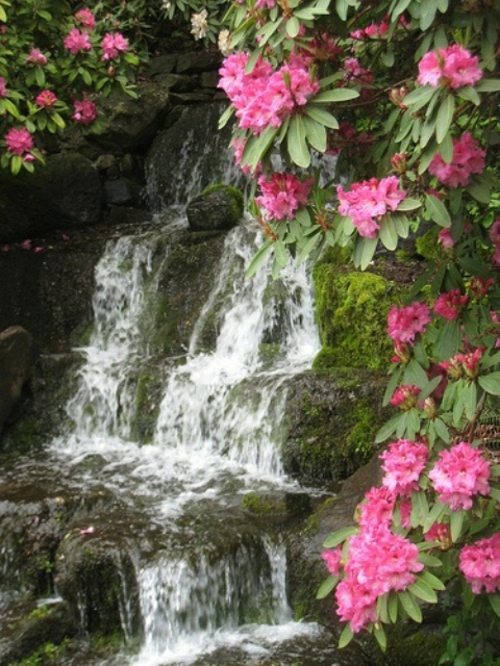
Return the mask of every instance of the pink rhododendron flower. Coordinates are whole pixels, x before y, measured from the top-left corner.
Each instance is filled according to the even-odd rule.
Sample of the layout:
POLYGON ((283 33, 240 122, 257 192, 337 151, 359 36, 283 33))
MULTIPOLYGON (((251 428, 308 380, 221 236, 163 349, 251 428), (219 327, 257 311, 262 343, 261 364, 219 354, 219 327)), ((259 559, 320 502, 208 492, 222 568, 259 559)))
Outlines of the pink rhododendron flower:
POLYGON ((64 39, 64 47, 68 50, 74 55, 78 54, 79 52, 91 50, 92 47, 89 36, 86 32, 82 32, 76 28, 73 28, 64 39))
POLYGON ((223 89, 236 109, 236 113, 241 129, 249 129, 255 134, 259 134, 270 125, 274 127, 280 127, 284 119, 293 113, 296 108, 304 106, 310 97, 319 90, 319 83, 312 78, 306 62, 295 54, 290 61, 275 72, 269 62, 261 58, 256 64, 251 73, 245 71, 249 56, 245 53, 235 53, 225 59, 219 73, 221 78, 218 85, 223 89))
POLYGON ((345 72, 345 80, 349 82, 350 81, 363 85, 369 85, 373 84, 374 77, 371 71, 363 67, 357 58, 352 57, 344 59, 343 68, 345 72))
POLYGON ((120 53, 124 53, 128 51, 129 45, 128 39, 123 36, 119 31, 114 33, 106 33, 102 39, 101 46, 103 52, 102 59, 103 61, 114 60, 120 53))
POLYGON ((338 210, 340 214, 351 217, 353 222, 361 236, 375 238, 379 227, 378 220, 388 211, 394 211, 406 197, 406 192, 399 189, 399 179, 394 175, 380 180, 376 178, 352 184, 350 190, 346 192, 341 184, 337 188, 337 193, 340 204, 338 210))
POLYGON ((42 90, 37 96, 35 100, 36 103, 39 107, 46 108, 53 106, 58 100, 57 96, 53 92, 49 90, 42 90))
POLYGON ((26 159, 26 157, 30 156, 30 152, 33 148, 34 144, 32 135, 30 133, 26 128, 10 128, 4 137, 8 151, 15 155, 21 156, 26 159))
POLYGON ((484 352, 483 348, 480 347, 475 349, 475 350, 465 354, 457 354, 448 360, 440 362, 440 367, 445 370, 452 379, 459 379, 463 377, 474 378, 478 375, 478 367, 484 352))
POLYGON ((434 523, 428 531, 424 533, 424 537, 425 541, 436 541, 439 545, 440 549, 445 550, 449 548, 452 544, 451 537, 450 528, 448 524, 442 523, 434 523))
POLYGON ((410 529, 411 525, 411 519, 412 503, 411 498, 407 497, 402 497, 399 503, 399 507, 400 517, 401 526, 406 529, 410 529))
POLYGON ((6 82, 5 78, 1 77, 0 78, 0 98, 3 97, 5 97, 7 93, 7 89, 6 82))
POLYGON ((75 13, 75 19, 84 29, 89 30, 93 30, 96 24, 95 17, 91 10, 88 8, 82 8, 75 13))
POLYGON ((469 85, 473 85, 482 78, 483 73, 478 64, 480 58, 471 55, 470 51, 459 45, 455 44, 451 46, 426 53, 418 64, 419 74, 417 80, 420 85, 429 85, 433 87, 443 85, 454 89, 469 85))
POLYGON ((276 0, 256 0, 255 5, 255 9, 271 9, 275 6, 276 2, 276 0))
POLYGON ((86 99, 81 100, 75 100, 73 103, 73 110, 72 119, 79 123, 83 125, 88 125, 92 123, 97 117, 97 107, 93 101, 86 99))
POLYGON ((337 614, 342 621, 349 622, 352 631, 356 633, 377 619, 376 604, 377 596, 365 585, 360 585, 351 577, 346 577, 336 588, 335 595, 337 606, 337 614))
POLYGON ((438 237, 438 241, 442 246, 443 248, 448 249, 452 248, 455 244, 451 232, 450 228, 444 228, 439 231, 438 237))
POLYGON ((434 307, 434 312, 446 319, 451 321, 457 319, 461 311, 468 301, 469 300, 467 295, 463 295, 459 289, 455 289, 448 292, 442 293, 436 300, 434 307))
POLYGON ((274 172, 269 180, 266 176, 262 176, 257 180, 263 195, 256 197, 257 204, 265 209, 269 219, 278 220, 289 219, 293 218, 295 213, 299 208, 307 203, 309 192, 312 186, 313 180, 311 179, 304 181, 299 180, 295 175, 278 172, 274 172))
POLYGON ((492 259, 494 266, 500 266, 500 219, 495 220, 495 221, 490 229, 489 234, 491 240, 494 246, 494 251, 492 259))
POLYGON ((32 48, 30 52, 26 58, 26 63, 41 65, 45 65, 48 61, 47 57, 37 48, 32 48))
POLYGON ((24 250, 31 250, 32 248, 32 240, 30 239, 25 239, 20 245, 20 247, 24 250))
POLYGON ((381 526, 389 527, 391 520, 396 498, 393 492, 387 488, 383 487, 373 487, 365 493, 363 502, 358 506, 359 516, 358 521, 361 527, 366 531, 377 529, 381 526))
POLYGON ((420 392, 420 388, 415 385, 401 385, 395 389, 390 401, 391 405, 401 408, 403 411, 407 411, 415 406, 417 402, 417 397, 420 392))
POLYGON ((325 563, 330 574, 335 576, 338 575, 340 570, 342 557, 342 553, 340 547, 335 549, 329 549, 323 550, 321 556, 325 563))
POLYGON ((316 35, 300 52, 301 57, 309 56, 313 62, 315 60, 322 61, 335 61, 343 52, 342 48, 337 43, 329 33, 323 32, 316 35))
POLYGON ((468 185, 471 174, 480 174, 484 170, 486 153, 479 145, 470 132, 464 132, 459 139, 453 139, 453 154, 451 162, 448 164, 444 161, 439 153, 434 156, 429 166, 429 172, 445 185, 451 188, 468 185))
POLYGON ((488 293, 495 283, 494 278, 483 278, 475 277, 471 279, 469 286, 470 291, 478 298, 482 298, 488 293))
POLYGON ((459 558, 459 567, 475 594, 480 594, 483 590, 488 593, 492 593, 500 591, 500 533, 497 532, 490 537, 479 540, 473 544, 462 548, 459 558))
POLYGON ((418 489, 418 480, 428 460, 428 449, 426 445, 421 442, 416 442, 402 439, 391 443, 385 451, 380 455, 380 459, 383 461, 382 468, 384 472, 384 476, 382 480, 382 485, 397 495, 408 496, 414 491, 418 489))
POLYGON ((473 503, 473 499, 477 494, 489 495, 490 464, 483 458, 483 453, 466 442, 461 442, 448 450, 444 450, 439 453, 439 459, 429 474, 431 480, 441 502, 447 504, 454 511, 461 509, 470 509, 473 503))
POLYGON ((414 302, 406 306, 399 307, 395 305, 389 310, 387 317, 387 322, 388 334, 395 343, 405 343, 413 345, 417 334, 424 332, 431 319, 430 311, 427 305, 421 302, 414 302))

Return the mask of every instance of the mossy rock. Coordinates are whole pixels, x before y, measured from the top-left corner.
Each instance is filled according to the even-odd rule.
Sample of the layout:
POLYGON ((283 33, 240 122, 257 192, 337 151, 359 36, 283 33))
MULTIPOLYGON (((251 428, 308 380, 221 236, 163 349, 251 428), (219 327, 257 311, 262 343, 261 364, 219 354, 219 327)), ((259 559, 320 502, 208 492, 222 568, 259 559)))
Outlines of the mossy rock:
POLYGON ((228 230, 236 226, 242 218, 243 212, 243 196, 237 188, 219 183, 208 187, 204 191, 189 202, 186 211, 190 227, 194 231, 228 230))
POLYGON ((375 374, 351 369, 344 369, 335 376, 322 376, 306 373, 294 379, 289 390, 287 408, 288 436, 283 446, 282 453, 286 472, 308 485, 323 485, 344 479, 367 461, 375 450, 374 437, 384 418, 384 411, 380 405, 384 388, 382 378, 375 374))
POLYGON ((390 357, 391 344, 386 332, 386 318, 388 310, 395 300, 394 283, 370 272, 358 272, 340 273, 335 264, 325 263, 315 266, 314 277, 316 299, 316 313, 323 349, 314 362, 314 369, 325 370, 338 366, 377 370, 385 368, 390 357))

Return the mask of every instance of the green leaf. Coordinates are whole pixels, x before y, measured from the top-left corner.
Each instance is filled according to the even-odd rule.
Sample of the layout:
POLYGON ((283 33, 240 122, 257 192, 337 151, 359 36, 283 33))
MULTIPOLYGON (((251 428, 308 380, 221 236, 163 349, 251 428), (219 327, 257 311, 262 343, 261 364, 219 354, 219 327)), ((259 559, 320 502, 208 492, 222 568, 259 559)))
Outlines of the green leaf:
POLYGON ((426 202, 426 210, 432 220, 442 227, 451 227, 451 219, 448 211, 443 203, 436 197, 430 194, 425 194, 426 202))
POLYGON ((457 91, 459 97, 465 100, 473 103, 474 105, 479 106, 480 104, 480 97, 474 87, 466 86, 461 88, 457 91))
POLYGON ((423 529, 424 533, 428 531, 436 522, 440 522, 443 517, 447 512, 448 510, 447 506, 437 501, 432 508, 424 522, 423 529))
POLYGON ((417 359, 412 359, 406 367, 403 378, 403 383, 408 384, 414 384, 423 389, 425 387, 428 385, 429 381, 427 374, 425 371, 416 360, 417 359))
POLYGON ((346 624, 339 638, 338 647, 341 649, 347 646, 351 641, 353 637, 353 633, 349 624, 346 624))
POLYGON ((451 438, 447 425, 440 419, 438 418, 433 421, 436 433, 439 438, 446 443, 450 443, 451 438))
POLYGON ((419 554, 419 560, 427 567, 442 567, 443 563, 439 558, 424 552, 419 554))
POLYGON ((452 122, 455 108, 455 101, 453 95, 448 94, 444 101, 442 102, 437 115, 436 124, 436 135, 437 143, 440 145, 447 134, 452 122))
POLYGON ((484 180, 476 179, 469 184, 466 189, 469 194, 475 199, 481 203, 489 204, 491 199, 491 186, 486 182, 484 180))
POLYGON ((218 128, 219 130, 223 128, 227 123, 230 119, 234 113, 235 110, 233 106, 229 106, 224 112, 219 119, 218 124, 218 128))
POLYGON ((448 132, 443 139, 440 145, 439 152, 444 161, 448 164, 451 163, 453 156, 453 145, 452 138, 448 132))
POLYGON ((408 591, 400 592, 398 596, 402 606, 410 618, 414 620, 415 622, 420 623, 422 622, 422 613, 420 607, 416 601, 408 591))
POLYGON ((302 226, 307 227, 311 226, 311 217, 309 212, 307 208, 306 207, 302 207, 296 212, 295 217, 295 218, 302 226))
POLYGON ((463 398, 463 402, 465 410, 465 414, 467 419, 472 420, 475 414, 477 405, 477 387, 474 381, 469 382, 464 391, 463 398))
POLYGON ((359 97, 359 92, 355 90, 347 88, 338 88, 333 90, 321 92, 312 98, 311 97, 311 102, 316 103, 322 103, 341 102, 351 100, 359 97))
POLYGON ((300 30, 300 24, 299 20, 295 16, 291 16, 286 23, 286 32, 289 37, 293 39, 297 36, 300 30))
POLYGON ((322 599, 326 597, 335 587, 340 577, 331 575, 322 582, 316 594, 316 599, 322 599))
POLYGON ((484 79, 478 83, 475 87, 476 91, 481 92, 496 92, 500 91, 500 79, 496 79, 492 78, 493 79, 484 79))
POLYGON ((273 247, 272 241, 267 240, 261 248, 257 252, 252 259, 245 273, 246 278, 250 278, 255 275, 265 262, 272 251, 273 247))
MULTIPOLYGON (((439 591, 445 591, 445 585, 441 580, 431 573, 427 571, 425 571, 420 574, 420 579, 423 580, 432 588, 439 591)), ((432 557, 431 555, 426 557, 432 557)), ((421 554, 420 558, 423 556, 421 554)), ((436 559, 438 558, 433 558, 436 559)))
POLYGON ((404 104, 407 106, 418 107, 411 110, 417 110, 422 107, 428 103, 435 92, 435 88, 428 86, 424 86, 415 88, 414 90, 404 97, 404 104))
POLYGON ((483 375, 478 378, 479 385, 488 393, 496 396, 500 395, 500 372, 494 372, 487 375, 483 375))
POLYGON ((380 428, 376 435, 375 439, 375 443, 380 443, 384 441, 390 437, 394 433, 398 427, 402 419, 403 414, 396 414, 380 428))
POLYGON ((382 622, 387 623, 389 622, 388 609, 388 593, 378 597, 376 606, 377 618, 382 622))
POLYGON ((305 126, 307 142, 320 153, 324 153, 327 146, 327 133, 324 125, 314 120, 309 117, 305 116, 303 120, 305 126))
POLYGON ((497 616, 500 617, 500 593, 491 593, 487 595, 488 600, 491 606, 491 607, 497 616))
POLYGON ((372 260, 376 250, 378 239, 364 238, 359 237, 357 240, 355 250, 353 256, 353 262, 356 267, 360 267, 362 271, 366 269, 372 260))
POLYGON ((305 108, 305 114, 309 117, 315 121, 320 123, 326 127, 334 130, 339 128, 339 124, 336 118, 330 113, 321 107, 309 104, 305 108))
POLYGON ((465 513, 461 510, 456 511, 452 511, 450 518, 450 525, 451 539, 454 544, 459 539, 462 532, 465 513))
POLYGON ((437 151, 437 146, 433 141, 427 148, 421 156, 418 167, 418 174, 421 175, 426 171, 433 158, 437 151))
POLYGON ((292 117, 287 135, 287 146, 290 157, 294 163, 303 168, 309 167, 311 159, 310 153, 307 147, 306 140, 306 133, 304 121, 300 115, 296 115, 292 117))
POLYGON ((272 144, 278 132, 278 128, 267 127, 261 135, 256 138, 252 137, 246 144, 242 159, 243 163, 249 165, 253 171, 254 170, 272 144))
POLYGON ((432 394, 432 393, 442 381, 442 377, 440 375, 436 377, 427 382, 427 383, 422 389, 418 397, 418 401, 422 401, 432 394))
POLYGON ((374 635, 382 651, 385 652, 387 648, 387 638, 384 630, 382 624, 376 624, 374 627, 374 635))
POLYGON ((402 368, 399 368, 393 372, 387 385, 383 398, 383 406, 387 405, 392 397, 394 391, 400 380, 401 375, 403 371, 402 368))
POLYGON ((398 616, 398 595, 392 592, 389 594, 388 607, 388 611, 390 622, 396 623, 398 616))
POLYGON ((358 528, 354 526, 347 526, 339 529, 330 534, 325 540, 323 544, 324 548, 334 548, 344 541, 349 537, 357 533, 358 528))
POLYGON ((417 209, 421 207, 422 203, 420 200, 411 198, 406 198, 398 205, 397 211, 412 211, 417 209))
POLYGON ((391 251, 395 250, 397 248, 398 240, 398 236, 395 225, 393 221, 389 215, 385 215, 381 223, 379 232, 379 236, 381 241, 386 248, 391 251))
POLYGON ((437 603, 437 597, 436 593, 421 577, 417 576, 416 580, 413 584, 408 587, 408 591, 418 598, 426 602, 431 603, 437 603))
POLYGON ((307 242, 304 245, 300 250, 299 254, 298 254, 296 263, 299 265, 305 261, 321 239, 321 234, 322 233, 318 232, 308 238, 307 242))
POLYGON ((349 4, 347 0, 335 0, 335 4, 337 13, 343 22, 347 19, 347 15, 349 4))

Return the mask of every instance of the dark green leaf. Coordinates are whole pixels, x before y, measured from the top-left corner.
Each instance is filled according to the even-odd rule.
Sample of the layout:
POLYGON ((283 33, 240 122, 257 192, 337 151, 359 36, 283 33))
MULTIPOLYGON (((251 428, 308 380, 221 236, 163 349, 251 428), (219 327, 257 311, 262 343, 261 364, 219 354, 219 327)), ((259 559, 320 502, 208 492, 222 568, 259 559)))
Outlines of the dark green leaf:
POLYGON ((334 548, 343 542, 349 537, 357 533, 358 528, 354 526, 347 526, 339 529, 330 534, 325 540, 323 544, 324 548, 334 548))
POLYGON ((294 163, 303 168, 309 167, 311 159, 310 153, 306 143, 306 133, 304 121, 301 116, 296 115, 292 117, 287 135, 287 146, 290 157, 294 163))
POLYGON ((335 587, 340 577, 331 575, 323 581, 318 589, 316 596, 316 599, 322 599, 326 597, 335 587))
POLYGON ((311 102, 316 103, 322 103, 341 102, 351 100, 359 97, 359 92, 355 90, 347 88, 336 88, 336 89, 328 91, 321 92, 312 98, 311 97, 311 102))
POLYGON ((444 101, 442 102, 437 115, 436 124, 436 137, 438 144, 441 144, 447 134, 452 122, 455 108, 455 101, 452 94, 448 94, 444 101))
POLYGON ((443 203, 436 196, 429 194, 425 194, 426 202, 426 210, 431 218, 433 220, 442 227, 451 227, 451 219, 448 211, 443 203))
POLYGON ((402 606, 410 618, 416 622, 421 623, 422 621, 422 613, 420 608, 417 602, 411 594, 407 591, 403 591, 398 595, 402 606))
POLYGON ((339 128, 339 124, 335 117, 330 113, 321 107, 309 104, 305 108, 305 114, 314 120, 329 128, 334 130, 339 128))
POLYGON ((500 372, 494 372, 487 375, 483 375, 478 378, 479 385, 488 393, 496 396, 500 395, 500 372))
POLYGON ((408 587, 408 591, 418 598, 426 602, 431 603, 437 603, 437 597, 436 593, 422 578, 417 576, 416 580, 413 584, 408 587))

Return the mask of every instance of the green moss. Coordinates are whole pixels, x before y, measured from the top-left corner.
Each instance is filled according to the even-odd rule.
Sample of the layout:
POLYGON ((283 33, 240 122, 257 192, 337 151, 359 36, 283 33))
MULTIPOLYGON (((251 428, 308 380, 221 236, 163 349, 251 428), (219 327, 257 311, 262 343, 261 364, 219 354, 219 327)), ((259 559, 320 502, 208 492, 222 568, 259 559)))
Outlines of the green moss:
POLYGON ((241 502, 241 507, 246 510, 254 514, 270 514, 283 513, 286 509, 283 500, 279 499, 275 499, 268 497, 264 497, 255 492, 250 492, 244 496, 241 502))
POLYGON ((70 643, 69 639, 66 639, 58 645, 51 642, 47 642, 35 650, 32 654, 20 661, 10 665, 13 666, 47 666, 55 663, 62 658, 70 643))
POLYGON ((240 190, 235 187, 222 183, 214 183, 207 187, 202 191, 200 196, 223 190, 228 196, 231 202, 232 212, 234 216, 238 219, 242 217, 244 209, 244 199, 240 190))
POLYGON ((389 628, 388 635, 388 645, 387 652, 382 655, 379 651, 376 661, 376 666, 427 666, 438 664, 441 653, 442 654, 444 647, 442 631, 431 633, 428 631, 420 630, 410 634, 408 632, 408 628, 401 625, 397 625, 389 628))
POLYGON ((33 417, 27 417, 14 424, 11 433, 11 438, 17 451, 25 451, 35 448, 41 444, 45 433, 42 432, 37 418, 33 417))
POLYGON ((380 276, 367 272, 352 272, 340 275, 335 265, 326 263, 315 266, 314 277, 316 297, 316 313, 321 339, 324 349, 315 364, 315 368, 339 366, 377 370, 385 367, 391 354, 391 344, 386 332, 386 318, 388 310, 395 300, 393 289, 393 283, 380 276))
POLYGON ((438 260, 442 260, 444 256, 441 246, 438 241, 439 229, 433 227, 417 238, 415 243, 418 254, 427 259, 435 261, 438 260))

